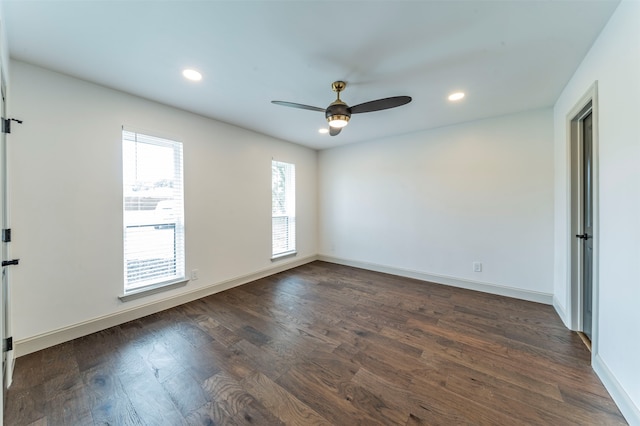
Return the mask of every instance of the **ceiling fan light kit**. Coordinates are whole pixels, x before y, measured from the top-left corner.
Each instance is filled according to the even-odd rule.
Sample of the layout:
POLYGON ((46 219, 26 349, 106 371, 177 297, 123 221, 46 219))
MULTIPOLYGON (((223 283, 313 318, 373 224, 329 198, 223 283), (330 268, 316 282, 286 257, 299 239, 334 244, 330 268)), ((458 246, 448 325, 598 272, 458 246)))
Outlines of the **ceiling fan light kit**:
POLYGON ((346 115, 333 115, 329 117, 326 117, 330 127, 338 128, 342 128, 345 127, 348 123, 350 117, 346 115))
POLYGON ((355 113, 361 113, 377 111, 397 107, 411 102, 412 98, 408 96, 400 96, 381 99, 367 102, 350 107, 340 99, 340 94, 346 87, 346 82, 342 81, 336 81, 332 83, 332 90, 337 93, 337 99, 328 106, 325 110, 321 108, 307 105, 283 101, 272 101, 272 103, 283 106, 291 107, 316 111, 324 111, 325 115, 330 127, 330 135, 335 136, 339 134, 342 128, 346 126, 349 122, 351 115, 355 113))

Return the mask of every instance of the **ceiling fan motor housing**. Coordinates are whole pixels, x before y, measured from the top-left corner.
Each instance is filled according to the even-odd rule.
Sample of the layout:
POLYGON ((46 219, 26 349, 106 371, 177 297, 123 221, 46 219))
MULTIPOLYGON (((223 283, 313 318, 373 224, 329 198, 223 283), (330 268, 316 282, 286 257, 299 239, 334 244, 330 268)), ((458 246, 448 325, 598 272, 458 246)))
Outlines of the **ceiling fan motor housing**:
POLYGON ((349 121, 351 114, 350 108, 342 101, 337 100, 330 105, 326 110, 325 114, 326 118, 329 122, 333 120, 338 119, 349 121))

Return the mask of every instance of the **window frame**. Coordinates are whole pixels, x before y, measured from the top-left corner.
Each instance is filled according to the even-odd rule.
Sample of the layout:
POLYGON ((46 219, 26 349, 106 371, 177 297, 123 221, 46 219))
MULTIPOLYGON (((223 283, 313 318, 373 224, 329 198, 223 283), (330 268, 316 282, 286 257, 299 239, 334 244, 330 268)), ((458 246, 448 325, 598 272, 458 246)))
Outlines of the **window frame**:
POLYGON ((271 261, 297 255, 296 211, 296 179, 295 164, 272 159, 271 167, 272 203, 271 232, 271 261), (284 198, 283 202, 285 212, 278 214, 275 210, 275 196, 276 194, 274 176, 275 167, 283 166, 287 169, 284 173, 284 198), (276 251, 276 240, 279 234, 276 234, 276 227, 273 220, 277 218, 286 218, 287 222, 286 239, 287 243, 285 249, 280 251, 276 251))
MULTIPOLYGON (((182 142, 164 137, 157 136, 146 131, 140 131, 122 127, 122 182, 123 194, 122 198, 123 226, 123 287, 124 295, 120 296, 121 301, 125 301, 185 285, 188 281, 186 274, 186 259, 184 217, 184 167, 183 146, 182 142), (127 157, 126 150, 132 148, 131 144, 135 144, 136 156, 138 155, 138 144, 146 144, 152 146, 171 149, 173 161, 173 175, 171 179, 171 197, 156 202, 155 212, 162 201, 171 201, 171 212, 168 219, 158 219, 157 215, 149 213, 147 219, 132 221, 130 216, 128 221, 126 211, 141 211, 136 209, 126 210, 127 192, 133 181, 126 182, 127 162, 133 161, 138 168, 139 164, 137 157, 133 159, 127 157), (173 249, 173 258, 169 263, 165 262, 157 269, 173 269, 174 273, 161 274, 156 278, 150 278, 130 282, 128 261, 132 261, 127 250, 127 231, 134 228, 154 227, 149 232, 156 230, 162 230, 168 232, 173 228, 173 247, 167 246, 169 250, 173 249)), ((140 254, 148 253, 153 246, 148 246, 146 252, 141 250, 140 254)))

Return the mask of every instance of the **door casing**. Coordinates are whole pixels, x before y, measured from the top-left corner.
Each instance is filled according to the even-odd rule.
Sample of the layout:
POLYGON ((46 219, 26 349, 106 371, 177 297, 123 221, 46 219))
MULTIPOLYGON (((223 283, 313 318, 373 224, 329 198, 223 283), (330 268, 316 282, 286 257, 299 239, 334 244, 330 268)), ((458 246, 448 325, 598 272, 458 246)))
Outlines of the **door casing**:
POLYGON ((572 330, 583 331, 584 327, 582 316, 583 306, 583 289, 582 285, 583 257, 583 241, 574 236, 582 233, 583 225, 583 198, 582 129, 582 122, 585 116, 591 111, 593 121, 592 136, 592 147, 593 157, 592 161, 593 215, 593 253, 592 284, 593 299, 592 314, 592 359, 597 354, 598 340, 598 328, 599 282, 598 278, 599 240, 599 197, 598 124, 599 120, 597 96, 597 80, 567 115, 567 132, 569 140, 570 202, 569 218, 570 228, 569 238, 570 278, 570 289, 569 312, 572 330))

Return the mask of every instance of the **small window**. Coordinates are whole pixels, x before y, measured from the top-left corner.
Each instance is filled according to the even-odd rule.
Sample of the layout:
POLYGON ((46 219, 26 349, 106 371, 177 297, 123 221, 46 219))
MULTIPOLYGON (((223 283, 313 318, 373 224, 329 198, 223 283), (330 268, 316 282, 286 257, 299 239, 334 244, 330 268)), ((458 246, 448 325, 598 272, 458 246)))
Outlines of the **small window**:
POLYGON ((272 161, 272 258, 280 257, 295 253, 296 247, 295 204, 295 165, 283 162, 276 161, 272 161))
POLYGON ((182 143, 123 130, 123 195, 124 251, 124 290, 125 294, 168 285, 185 280, 184 227, 182 153, 182 143))

